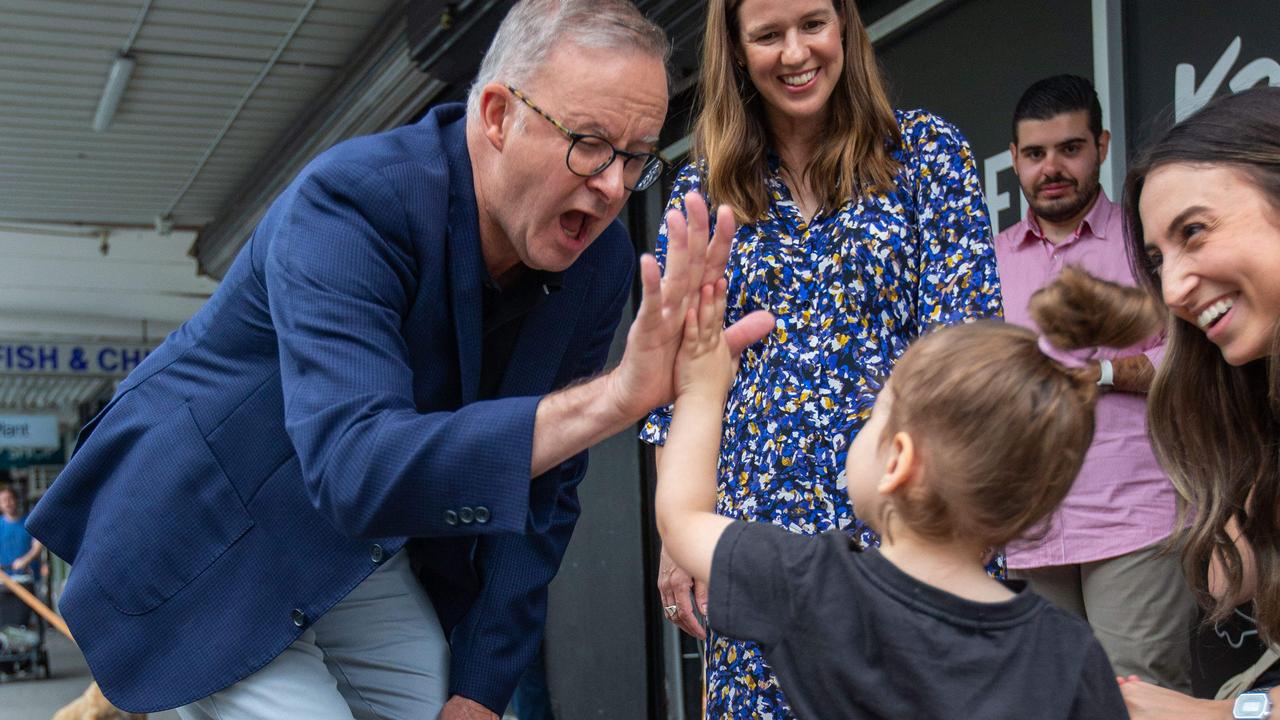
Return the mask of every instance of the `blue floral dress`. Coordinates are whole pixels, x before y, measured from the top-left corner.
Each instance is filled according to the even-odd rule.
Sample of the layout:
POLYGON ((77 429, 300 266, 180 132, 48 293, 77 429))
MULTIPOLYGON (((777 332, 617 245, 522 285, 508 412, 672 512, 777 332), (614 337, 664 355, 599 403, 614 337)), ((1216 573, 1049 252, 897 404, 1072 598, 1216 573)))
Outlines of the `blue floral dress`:
MULTIPOLYGON (((756 309, 767 309, 778 318, 775 332, 746 351, 728 399, 719 464, 717 512, 727 517, 773 523, 796 533, 815 534, 839 527, 866 545, 879 542, 872 531, 854 516, 843 473, 848 444, 869 416, 877 391, 910 341, 931 327, 1002 314, 999 285, 986 208, 971 151, 957 128, 923 111, 897 112, 904 142, 893 153, 901 168, 894 189, 847 202, 833 211, 823 209, 807 222, 793 202, 773 159, 767 213, 756 223, 738 228, 729 261, 727 324, 756 309)), ((709 638, 707 717, 712 718, 759 718, 774 720, 790 717, 786 702, 756 645, 712 634, 709 638)), ((683 209, 683 195, 700 187, 699 167, 691 164, 680 171, 668 207, 683 209)), ((670 419, 669 408, 653 412, 640 435, 648 443, 663 444, 670 419)), ((656 243, 658 260, 665 261, 666 225, 656 243)))

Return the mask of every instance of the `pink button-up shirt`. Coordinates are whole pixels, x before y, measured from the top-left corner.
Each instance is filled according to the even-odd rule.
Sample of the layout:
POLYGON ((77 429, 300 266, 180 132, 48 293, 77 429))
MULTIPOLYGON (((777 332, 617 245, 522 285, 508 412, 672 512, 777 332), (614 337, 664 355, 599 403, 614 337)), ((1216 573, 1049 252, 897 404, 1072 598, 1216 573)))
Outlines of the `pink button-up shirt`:
MULTIPOLYGON (((1066 499, 1052 515, 1049 532, 1037 542, 1014 541, 1006 549, 1008 567, 1017 569, 1088 562, 1115 557, 1153 544, 1170 536, 1176 519, 1176 493, 1157 463, 1147 437, 1144 394, 1113 392, 1103 395, 1097 404, 1095 436, 1079 475, 1066 499)), ((1102 193, 1073 235, 1056 246, 1046 240, 1030 211, 1027 218, 995 238, 998 273, 1002 282, 1006 321, 1037 329, 1027 310, 1031 295, 1058 275, 1066 265, 1076 265, 1101 278, 1128 285, 1134 285, 1123 238, 1122 211, 1102 193)), ((1094 357, 1113 359, 1144 353, 1157 365, 1163 352, 1163 340, 1158 336, 1123 350, 1100 348, 1094 357)))

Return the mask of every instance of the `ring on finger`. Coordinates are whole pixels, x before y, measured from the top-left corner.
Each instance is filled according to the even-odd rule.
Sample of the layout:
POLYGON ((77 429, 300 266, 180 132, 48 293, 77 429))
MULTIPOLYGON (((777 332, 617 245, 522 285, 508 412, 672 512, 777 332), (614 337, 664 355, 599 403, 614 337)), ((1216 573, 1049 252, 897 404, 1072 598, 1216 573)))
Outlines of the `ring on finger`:
POLYGON ((664 606, 663 610, 667 618, 674 620, 678 613, 678 606, 674 604, 664 606))

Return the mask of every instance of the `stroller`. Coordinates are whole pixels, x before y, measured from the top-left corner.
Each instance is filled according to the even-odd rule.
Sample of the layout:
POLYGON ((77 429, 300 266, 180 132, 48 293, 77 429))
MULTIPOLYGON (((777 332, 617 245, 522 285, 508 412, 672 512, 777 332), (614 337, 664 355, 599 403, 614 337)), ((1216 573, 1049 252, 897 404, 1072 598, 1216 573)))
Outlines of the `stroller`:
MULTIPOLYGON (((38 668, 43 678, 47 679, 52 675, 46 643, 47 622, 7 586, 0 585, 0 682, 11 678, 33 676, 38 668)), ((10 579, 31 592, 35 589, 35 576, 31 574, 10 575, 10 579)))

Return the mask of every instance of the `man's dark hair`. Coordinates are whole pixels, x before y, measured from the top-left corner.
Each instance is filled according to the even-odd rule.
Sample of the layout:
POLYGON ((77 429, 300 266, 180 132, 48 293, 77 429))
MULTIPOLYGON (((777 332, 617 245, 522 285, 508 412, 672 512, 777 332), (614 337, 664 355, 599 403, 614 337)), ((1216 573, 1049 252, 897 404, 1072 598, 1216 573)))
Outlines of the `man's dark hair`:
POLYGON ((1043 79, 1030 86, 1020 98, 1015 108, 1012 123, 1012 137, 1014 144, 1018 142, 1017 127, 1020 120, 1047 120, 1067 112, 1088 111, 1089 128, 1096 142, 1102 133, 1102 111, 1094 86, 1089 79, 1076 75, 1064 74, 1043 79))

